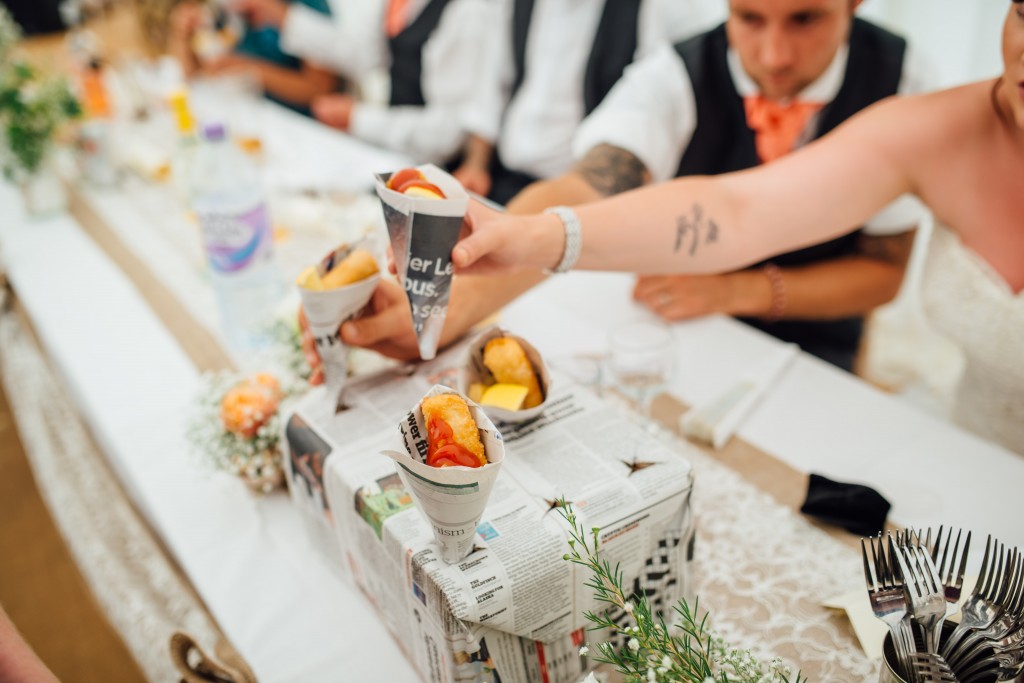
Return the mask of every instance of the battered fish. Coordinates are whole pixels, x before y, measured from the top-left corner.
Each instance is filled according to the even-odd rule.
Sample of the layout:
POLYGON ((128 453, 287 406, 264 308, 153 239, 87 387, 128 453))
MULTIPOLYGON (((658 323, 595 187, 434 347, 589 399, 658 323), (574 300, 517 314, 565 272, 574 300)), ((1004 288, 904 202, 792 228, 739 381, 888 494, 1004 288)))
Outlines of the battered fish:
POLYGON ((426 398, 421 403, 421 408, 430 438, 430 448, 427 464, 437 466, 435 458, 454 455, 453 450, 463 449, 479 462, 474 465, 458 462, 459 457, 452 457, 448 463, 443 462, 439 465, 465 464, 469 466, 482 466, 488 464, 477 425, 464 399, 460 396, 453 394, 442 394, 426 398))
POLYGON ((343 260, 332 268, 321 280, 324 289, 330 289, 347 285, 366 279, 378 272, 378 266, 373 256, 367 251, 363 249, 355 249, 343 260))
POLYGON ((522 407, 527 410, 543 403, 544 397, 536 373, 522 346, 516 340, 505 337, 500 337, 490 340, 485 347, 483 357, 483 363, 493 375, 497 383, 514 384, 526 387, 528 391, 522 407))

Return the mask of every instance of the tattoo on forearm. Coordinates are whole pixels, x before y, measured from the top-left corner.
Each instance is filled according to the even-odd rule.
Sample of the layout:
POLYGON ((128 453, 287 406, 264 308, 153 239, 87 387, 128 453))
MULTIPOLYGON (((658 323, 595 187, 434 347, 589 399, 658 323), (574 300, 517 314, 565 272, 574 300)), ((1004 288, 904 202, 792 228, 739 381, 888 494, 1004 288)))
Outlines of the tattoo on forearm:
POLYGON ((695 256, 700 247, 718 242, 719 225, 711 218, 705 219, 703 208, 698 204, 693 204, 691 213, 678 216, 676 220, 676 232, 673 253, 678 253, 685 247, 689 256, 695 256))
POLYGON ((632 153, 611 145, 599 145, 588 152, 586 156, 575 165, 574 170, 583 177, 585 181, 604 196, 608 196, 640 187, 646 183, 647 171, 642 161, 632 153))

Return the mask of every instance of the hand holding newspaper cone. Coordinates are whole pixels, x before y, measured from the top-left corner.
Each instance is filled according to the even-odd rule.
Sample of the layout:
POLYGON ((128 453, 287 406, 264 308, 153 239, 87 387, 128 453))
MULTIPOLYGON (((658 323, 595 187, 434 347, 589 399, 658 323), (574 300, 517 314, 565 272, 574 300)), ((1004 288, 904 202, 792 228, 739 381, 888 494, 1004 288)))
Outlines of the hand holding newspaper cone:
POLYGON ((395 460, 398 473, 406 488, 412 495, 421 513, 430 525, 444 561, 450 564, 455 563, 467 556, 472 549, 477 527, 504 457, 504 446, 501 436, 485 413, 477 406, 449 388, 436 384, 398 426, 403 437, 404 452, 384 451, 385 455, 395 460))
POLYGON ((446 315, 453 271, 451 252, 459 236, 468 203, 468 196, 456 179, 432 164, 377 176, 377 189, 389 235, 396 272, 409 300, 421 357, 425 360, 434 359, 446 315))
POLYGON ((347 378, 349 349, 341 340, 339 328, 344 321, 355 316, 367 305, 380 278, 378 266, 372 255, 365 250, 342 246, 328 254, 320 263, 305 270, 297 280, 301 298, 304 316, 314 340, 315 349, 322 363, 323 380, 331 390, 339 392, 347 378))

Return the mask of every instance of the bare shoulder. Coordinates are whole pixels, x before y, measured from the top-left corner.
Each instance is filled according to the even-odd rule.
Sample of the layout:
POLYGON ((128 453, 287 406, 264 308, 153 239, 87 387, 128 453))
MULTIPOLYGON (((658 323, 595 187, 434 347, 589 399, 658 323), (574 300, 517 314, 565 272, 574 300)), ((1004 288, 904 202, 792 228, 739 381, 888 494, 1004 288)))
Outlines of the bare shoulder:
POLYGON ((889 98, 873 106, 866 112, 865 121, 890 140, 903 140, 905 144, 918 144, 923 141, 946 138, 947 143, 955 143, 948 136, 966 134, 988 124, 992 81, 984 81, 924 94, 889 98))
POLYGON ((925 94, 889 98, 874 105, 849 121, 838 132, 845 141, 844 148, 848 150, 857 149, 902 170, 912 191, 919 191, 937 167, 977 144, 991 126, 991 111, 990 94, 994 82, 985 81, 925 94))

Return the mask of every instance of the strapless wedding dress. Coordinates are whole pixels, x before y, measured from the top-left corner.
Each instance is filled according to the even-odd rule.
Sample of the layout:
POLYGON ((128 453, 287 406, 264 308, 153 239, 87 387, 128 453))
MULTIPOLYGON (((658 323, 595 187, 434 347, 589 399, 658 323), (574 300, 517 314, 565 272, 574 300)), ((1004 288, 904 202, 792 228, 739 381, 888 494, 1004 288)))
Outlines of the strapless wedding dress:
POLYGON ((1004 279, 980 256, 963 245, 957 235, 948 229, 937 225, 931 239, 922 281, 922 300, 929 323, 959 346, 964 353, 965 369, 957 390, 952 417, 961 425, 1024 456, 1024 291, 1015 294, 1004 279))

